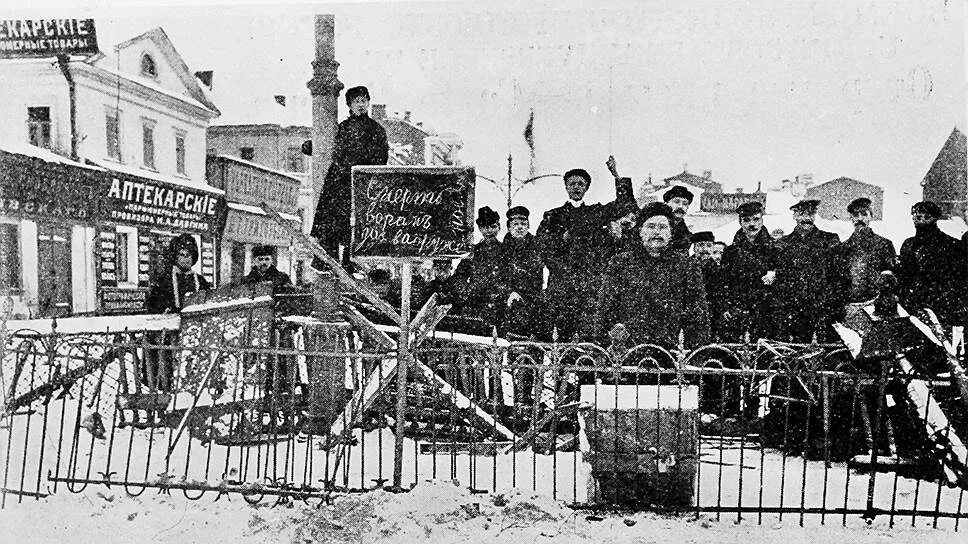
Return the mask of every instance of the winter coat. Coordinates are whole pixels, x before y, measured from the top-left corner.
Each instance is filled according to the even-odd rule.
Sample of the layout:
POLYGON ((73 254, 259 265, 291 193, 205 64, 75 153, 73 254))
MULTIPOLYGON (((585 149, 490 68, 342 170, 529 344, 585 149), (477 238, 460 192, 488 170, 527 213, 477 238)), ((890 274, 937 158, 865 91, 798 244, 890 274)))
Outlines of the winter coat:
POLYGON ((653 256, 641 245, 634 250, 614 256, 609 262, 599 291, 598 316, 596 320, 597 338, 604 341, 613 326, 618 323, 624 324, 634 344, 652 343, 674 348, 679 342, 679 332, 683 330, 685 347, 691 348, 708 343, 710 334, 709 315, 702 273, 698 262, 669 247, 664 248, 658 256, 653 256))
POLYGON ((267 281, 271 282, 272 286, 272 291, 274 294, 287 292, 293 288, 289 275, 282 272, 272 266, 266 270, 265 274, 261 274, 255 269, 251 270, 249 274, 243 277, 240 282, 243 285, 252 285, 267 281))
POLYGON ((385 165, 388 159, 389 147, 385 129, 376 121, 365 115, 349 117, 338 125, 330 165, 325 177, 321 194, 316 208, 311 235, 322 240, 327 248, 335 248, 335 244, 348 244, 350 235, 349 227, 351 204, 351 167, 361 165, 385 165))
POLYGON ((474 246, 470 256, 460 261, 450 282, 455 298, 459 299, 463 315, 478 318, 493 326, 498 326, 503 318, 503 308, 506 303, 508 292, 506 284, 507 262, 502 244, 496 240, 483 240, 474 246))
POLYGON ((535 236, 529 233, 519 239, 507 234, 502 243, 507 266, 505 279, 508 294, 515 292, 521 296, 522 300, 507 308, 505 323, 506 330, 525 336, 531 336, 539 333, 543 326, 541 322, 543 305, 543 292, 544 270, 535 236))
POLYGON ((835 233, 824 231, 815 227, 808 230, 798 226, 792 232, 779 240, 779 247, 776 284, 775 291, 785 305, 790 308, 799 308, 808 307, 815 310, 822 308, 829 300, 831 291, 827 275, 833 247, 840 243, 839 236, 835 233))
POLYGON ((176 313, 181 311, 188 296, 196 292, 210 290, 211 286, 203 276, 191 270, 184 272, 173 266, 168 269, 168 273, 156 276, 153 280, 146 299, 146 308, 149 313, 176 313), (177 281, 177 291, 175 287, 177 281))
POLYGON ((856 231, 846 240, 834 247, 828 275, 835 304, 840 307, 846 304, 873 300, 877 295, 877 283, 882 271, 894 271, 897 261, 897 257, 893 243, 889 240, 874 233, 872 229, 868 227, 856 231))
POLYGON ((773 286, 764 285, 761 278, 769 271, 775 271, 779 260, 779 244, 772 238, 764 226, 757 234, 751 242, 740 228, 734 236, 733 243, 724 250, 722 261, 728 275, 729 293, 727 297, 727 307, 733 317, 724 324, 730 329, 729 340, 739 342, 748 331, 753 339, 774 337, 778 315, 777 303, 773 296, 773 286))
POLYGON ((709 308, 711 336, 714 341, 726 341, 724 330, 724 315, 730 308, 731 301, 730 294, 730 279, 729 270, 725 264, 717 263, 711 259, 702 260, 693 256, 702 270, 706 295, 709 308))
POLYGON ((692 244, 691 239, 692 234, 685 222, 683 221, 674 220, 671 225, 672 229, 672 237, 669 246, 674 249, 682 252, 687 255, 688 255, 692 244))
POLYGON ((919 228, 914 236, 905 240, 901 247, 897 274, 899 282, 901 301, 909 311, 914 312, 922 308, 929 308, 933 310, 944 325, 949 327, 957 322, 958 317, 963 315, 966 296, 964 292, 965 277, 968 272, 968 265, 962 243, 958 240, 944 233, 935 224, 919 228))

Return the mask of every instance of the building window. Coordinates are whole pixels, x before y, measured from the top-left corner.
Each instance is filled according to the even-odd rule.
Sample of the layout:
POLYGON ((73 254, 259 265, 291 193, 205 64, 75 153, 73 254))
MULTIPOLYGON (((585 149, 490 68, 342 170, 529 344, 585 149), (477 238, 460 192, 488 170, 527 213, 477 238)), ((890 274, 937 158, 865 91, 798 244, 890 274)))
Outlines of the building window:
POLYGON ((254 159, 254 147, 241 147, 239 151, 241 159, 250 161, 254 159))
POLYGON ((156 64, 153 58, 148 54, 144 54, 141 59, 141 74, 153 78, 157 78, 157 69, 156 64))
POLYGON ((21 262, 18 225, 13 223, 0 223, 0 295, 18 294, 22 292, 21 271, 21 262))
POLYGON ((138 259, 138 241, 137 228, 118 226, 116 229, 115 248, 116 278, 119 286, 124 286, 128 287, 137 286, 139 257, 138 259))
POLYGON ((176 133, 175 138, 175 152, 176 172, 182 175, 186 175, 185 152, 185 134, 176 133))
POLYGON ((304 156, 302 153, 301 146, 289 146, 287 152, 287 157, 286 170, 290 172, 305 172, 304 156))
POLYGON ((146 121, 143 124, 143 163, 146 168, 155 169, 154 128, 154 123, 146 121))
POLYGON ((27 107, 28 119, 28 140, 30 144, 38 147, 50 149, 51 147, 50 107, 43 106, 43 107, 27 107))
POLYGON ((113 109, 107 111, 105 119, 106 135, 106 149, 108 157, 121 162, 119 126, 119 112, 113 109))

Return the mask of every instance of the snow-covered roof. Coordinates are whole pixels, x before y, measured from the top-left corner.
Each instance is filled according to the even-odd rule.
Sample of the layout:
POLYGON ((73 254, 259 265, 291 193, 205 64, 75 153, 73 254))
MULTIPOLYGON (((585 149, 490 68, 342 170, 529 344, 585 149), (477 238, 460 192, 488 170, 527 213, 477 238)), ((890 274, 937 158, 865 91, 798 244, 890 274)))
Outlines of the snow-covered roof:
POLYGON ((97 166, 79 162, 55 153, 47 149, 37 147, 27 143, 13 141, 0 143, 0 149, 7 152, 31 157, 40 159, 47 162, 79 167, 95 171, 102 171, 106 170, 97 166))
POLYGON ((123 173, 189 188, 205 191, 216 194, 225 195, 224 191, 206 184, 194 182, 190 180, 183 178, 161 174, 156 172, 100 159, 94 159, 88 158, 87 160, 107 170, 123 173))
POLYGON ((220 115, 218 111, 211 108, 190 96, 173 91, 164 87, 149 79, 118 71, 118 70, 104 63, 98 65, 94 68, 108 73, 112 75, 144 87, 156 92, 181 101, 209 112, 214 116, 220 115))
MULTIPOLYGON (((229 201, 228 204, 228 208, 256 215, 260 215, 264 216, 269 215, 260 207, 229 201)), ((280 212, 279 215, 285 219, 294 222, 300 223, 301 219, 295 215, 280 212)))
POLYGON ((232 161, 267 172, 288 178, 300 184, 301 184, 301 180, 293 175, 293 173, 285 172, 267 167, 267 166, 246 160, 236 156, 221 154, 216 157, 232 161))
POLYGON ((178 315, 168 314, 145 314, 139 315, 93 316, 46 319, 12 320, 7 321, 6 329, 15 334, 19 332, 22 335, 33 333, 48 335, 53 333, 55 321, 57 334, 93 334, 124 331, 163 330, 178 330, 180 325, 180 319, 178 315))

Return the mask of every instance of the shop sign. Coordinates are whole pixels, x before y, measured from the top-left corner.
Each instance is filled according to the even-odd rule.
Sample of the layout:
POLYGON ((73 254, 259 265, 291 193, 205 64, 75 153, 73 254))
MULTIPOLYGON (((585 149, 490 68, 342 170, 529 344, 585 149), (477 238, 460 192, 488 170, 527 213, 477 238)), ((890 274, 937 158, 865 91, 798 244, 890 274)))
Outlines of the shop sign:
POLYGON ((98 197, 103 173, 76 166, 47 162, 42 160, 15 154, 0 152, 0 214, 33 218, 48 218, 74 220, 90 223, 100 217, 101 203, 98 197))
POLYGON ((105 313, 130 313, 141 312, 145 310, 148 290, 141 288, 137 289, 133 288, 128 289, 103 287, 101 290, 101 311, 105 313))
POLYGON ((294 213, 298 208, 298 200, 300 183, 298 179, 261 169, 221 157, 209 158, 221 166, 221 170, 215 170, 224 176, 222 188, 224 189, 229 200, 251 205, 260 206, 264 201, 278 211, 286 213, 294 213))
POLYGON ((105 193, 105 219, 115 222, 153 227, 184 232, 215 233, 219 231, 225 216, 225 197, 199 189, 176 185, 154 180, 111 172, 107 189, 105 193))
POLYGON ((759 202, 765 206, 766 202, 766 193, 711 193, 705 192, 701 195, 700 202, 700 210, 704 212, 719 214, 731 214, 736 213, 736 208, 743 204, 750 202, 759 202))
POLYGON ((98 48, 94 19, 0 19, 0 58, 41 57, 50 57, 62 54, 73 55, 93 55, 98 53, 98 48))
POLYGON ((229 209, 223 234, 223 239, 246 243, 287 247, 291 245, 291 237, 275 221, 268 217, 231 209, 229 209))
POLYGON ((473 168, 451 167, 366 166, 352 169, 352 248, 354 257, 426 258, 455 257, 470 251, 473 231, 475 173, 473 168))

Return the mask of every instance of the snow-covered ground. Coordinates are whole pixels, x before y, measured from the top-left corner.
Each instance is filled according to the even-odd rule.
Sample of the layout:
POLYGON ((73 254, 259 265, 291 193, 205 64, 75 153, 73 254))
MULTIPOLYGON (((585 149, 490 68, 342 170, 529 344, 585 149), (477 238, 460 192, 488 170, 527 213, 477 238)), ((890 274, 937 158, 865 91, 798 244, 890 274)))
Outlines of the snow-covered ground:
POLYGON ((712 515, 661 516, 647 513, 628 514, 593 512, 569 509, 545 495, 519 489, 498 493, 476 494, 444 480, 423 481, 407 494, 395 494, 379 491, 337 497, 333 504, 316 506, 300 503, 252 506, 237 498, 191 501, 178 496, 151 493, 131 498, 119 490, 96 489, 79 494, 61 494, 0 511, 4 542, 127 544, 136 542, 234 544, 259 543, 419 543, 508 543, 537 542, 572 543, 761 543, 812 544, 819 542, 863 544, 913 542, 952 544, 965 542, 965 527, 959 532, 931 529, 929 520, 920 519, 913 528, 905 519, 891 529, 887 519, 878 519, 871 525, 840 526, 840 520, 829 520, 825 526, 799 527, 795 518, 767 519, 758 525, 754 517, 737 525, 732 517, 717 521, 712 515))

